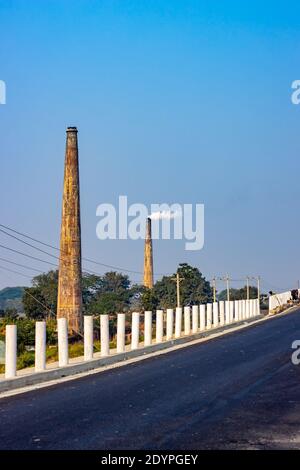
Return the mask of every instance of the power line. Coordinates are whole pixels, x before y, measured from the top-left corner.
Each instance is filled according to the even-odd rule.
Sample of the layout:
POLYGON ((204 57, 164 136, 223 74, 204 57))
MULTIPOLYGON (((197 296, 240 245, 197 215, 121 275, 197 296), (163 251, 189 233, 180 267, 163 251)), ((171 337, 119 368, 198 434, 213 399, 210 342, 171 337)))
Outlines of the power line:
POLYGON ((23 252, 13 249, 4 245, 0 244, 0 247, 15 253, 19 254, 23 256, 25 256, 31 259, 41 262, 54 266, 57 268, 57 265, 48 261, 35 257, 31 255, 29 255, 23 252))
MULTIPOLYGON (((44 242, 7 226, 0 223, 0 227, 2 227, 25 238, 53 249, 59 252, 62 251, 58 247, 44 242)), ((103 263, 90 259, 91 258, 82 257, 82 260, 98 265, 108 268, 123 272, 127 272, 135 274, 143 274, 143 272, 139 271, 132 270, 103 263)), ((12 235, 1 229, 0 230, 1 232, 5 233, 5 234, 14 238, 21 242, 22 242, 33 248, 38 250, 46 254, 55 258, 60 259, 60 258, 36 247, 12 235)), ((165 275, 171 275, 171 273, 156 273, 156 276, 165 275)))
POLYGON ((26 274, 22 273, 19 272, 8 268, 1 265, 0 264, 0 269, 11 272, 12 273, 20 275, 26 277, 30 279, 32 279, 32 277, 26 274))
POLYGON ((18 263, 12 261, 5 258, 0 257, 0 260, 17 266, 22 267, 26 269, 32 270, 40 273, 44 273, 43 272, 42 270, 39 270, 35 268, 31 267, 18 263))

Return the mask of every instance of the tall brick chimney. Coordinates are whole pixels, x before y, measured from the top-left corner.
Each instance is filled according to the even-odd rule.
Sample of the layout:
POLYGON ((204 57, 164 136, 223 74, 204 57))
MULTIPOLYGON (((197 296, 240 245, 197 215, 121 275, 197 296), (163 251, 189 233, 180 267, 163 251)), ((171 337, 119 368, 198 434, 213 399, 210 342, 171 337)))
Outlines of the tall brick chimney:
POLYGON ((79 174, 78 155, 77 127, 68 127, 66 133, 66 144, 63 194, 61 228, 58 292, 57 313, 57 318, 64 317, 68 319, 69 332, 73 333, 80 333, 82 330, 82 289, 81 282, 82 278, 81 263, 81 239, 80 206, 79 174))
POLYGON ((153 288, 153 255, 152 246, 151 223, 151 218, 147 218, 146 227, 145 245, 144 252, 144 286, 151 289, 153 288))

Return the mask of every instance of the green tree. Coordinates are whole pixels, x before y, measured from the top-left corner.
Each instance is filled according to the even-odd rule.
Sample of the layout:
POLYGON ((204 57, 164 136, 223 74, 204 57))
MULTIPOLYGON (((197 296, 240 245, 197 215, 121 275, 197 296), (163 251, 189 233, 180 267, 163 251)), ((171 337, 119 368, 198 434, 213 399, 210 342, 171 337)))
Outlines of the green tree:
POLYGON ((24 289, 22 303, 23 301, 24 311, 27 317, 36 319, 49 317, 52 311, 52 315, 56 315, 57 305, 58 275, 58 271, 51 270, 47 273, 44 273, 33 278, 32 282, 33 286, 24 289))
MULTIPOLYGON (((186 263, 183 263, 179 265, 177 272, 182 279, 180 283, 180 287, 181 305, 187 305, 199 303, 205 303, 212 300, 212 289, 209 282, 207 281, 198 268, 193 267, 186 263)), ((176 305, 177 303, 175 274, 171 276, 165 276, 154 285, 153 292, 156 298, 159 299, 158 305, 163 308, 169 308, 176 305)))
MULTIPOLYGON (((230 300, 239 300, 246 299, 247 297, 247 286, 245 286, 240 289, 232 288, 230 290, 230 300)), ((257 287, 253 286, 249 286, 249 298, 251 299, 255 299, 258 295, 258 291, 257 287)), ((218 300, 221 301, 227 300, 227 291, 226 289, 221 291, 218 295, 218 300)))

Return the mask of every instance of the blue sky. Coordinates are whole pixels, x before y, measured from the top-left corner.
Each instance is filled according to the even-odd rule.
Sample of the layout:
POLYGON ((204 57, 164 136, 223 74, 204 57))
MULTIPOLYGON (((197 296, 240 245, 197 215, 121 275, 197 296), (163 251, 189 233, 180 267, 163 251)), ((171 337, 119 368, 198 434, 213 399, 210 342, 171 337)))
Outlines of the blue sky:
MULTIPOLYGON (((300 78, 299 61, 299 2, 261 1, 139 0, 69 1, 2 1, 0 5, 0 78, 7 84, 7 104, 0 107, 1 151, 1 223, 55 245, 59 243, 61 200, 66 126, 76 125, 79 131, 83 254, 101 262, 140 271, 143 264, 143 241, 99 241, 96 237, 96 206, 102 202, 116 203, 119 195, 127 195, 130 203, 205 203, 205 247, 199 252, 185 252, 184 241, 158 241, 154 243, 156 272, 174 272, 179 262, 186 261, 198 267, 208 277, 230 273, 234 279, 261 274, 265 290, 291 288, 299 278, 299 233, 300 107, 291 104, 291 82, 300 78)), ((0 270, 0 287, 30 283, 30 279, 0 270)), ((0 249, 0 256, 39 269, 44 269, 44 265, 0 249)), ((0 233, 0 243, 38 256, 40 255, 0 233)), ((0 265, 31 275, 30 271, 15 267, 1 261, 0 265)))

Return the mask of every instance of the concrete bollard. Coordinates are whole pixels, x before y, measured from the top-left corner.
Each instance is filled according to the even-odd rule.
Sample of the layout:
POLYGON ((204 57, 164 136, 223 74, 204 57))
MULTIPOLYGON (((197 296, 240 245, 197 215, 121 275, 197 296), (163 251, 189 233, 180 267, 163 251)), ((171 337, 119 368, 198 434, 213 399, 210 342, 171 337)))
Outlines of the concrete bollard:
POLYGON ((241 300, 239 300, 239 321, 242 321, 243 319, 243 301, 241 300))
POLYGON ((140 318, 139 312, 133 312, 132 315, 132 330, 131 335, 132 333, 131 342, 131 349, 134 350, 139 348, 139 316, 140 318))
POLYGON ((175 313, 175 338, 179 338, 181 336, 182 326, 182 309, 181 307, 177 307, 175 313))
POLYGON ((200 307, 200 321, 199 323, 200 331, 204 331, 206 327, 206 308, 205 304, 201 304, 200 307))
POLYGON ((197 305, 193 305, 195 306, 192 306, 192 333, 194 334, 198 332, 198 310, 199 310, 197 305))
POLYGON ((225 323, 226 325, 230 324, 230 301, 225 301, 225 323))
POLYGON ((93 317, 92 315, 85 315, 84 318, 84 361, 88 361, 93 359, 93 317))
POLYGON ((6 325, 5 346, 5 378, 8 379, 12 378, 16 376, 17 364, 17 325, 6 325))
POLYGON ((66 318, 60 318, 57 320, 58 338, 58 347, 59 363, 59 367, 63 367, 68 365, 69 360, 68 347, 68 323, 66 318))
POLYGON ((185 306, 187 307, 184 307, 184 334, 186 335, 190 335, 191 331, 191 311, 189 306, 185 306))
POLYGON ((234 321, 239 321, 239 300, 235 300, 234 303, 234 321))
POLYGON ((166 340, 168 340, 172 339, 173 335, 174 317, 173 313, 173 309, 167 309, 167 317, 166 334, 166 340))
POLYGON ((256 317, 257 315, 257 299, 253 299, 253 316, 256 317))
POLYGON ((212 325, 212 305, 213 304, 209 303, 207 305, 207 322, 206 327, 207 329, 211 329, 212 325))
POLYGON ((145 311, 144 318, 144 346, 150 346, 152 343, 152 311, 145 311))
POLYGON ((242 300, 242 304, 243 320, 247 319, 246 318, 246 300, 242 300))
POLYGON ((117 316, 117 353, 121 353, 125 352, 125 322, 126 318, 125 317, 125 313, 119 313, 117 316))
POLYGON ((100 315, 100 332, 101 352, 101 356, 104 357, 109 355, 109 316, 105 314, 101 314, 103 315, 100 315))
POLYGON ((247 320, 250 316, 250 300, 246 300, 246 312, 245 317, 247 320))
POLYGON ((224 301, 220 301, 219 303, 220 319, 220 326, 224 326, 225 324, 225 305, 224 301))
POLYGON ((218 304, 219 303, 215 302, 213 304, 213 326, 214 328, 218 327, 219 321, 219 311, 218 304))
POLYGON ((157 310, 156 313, 156 343, 161 343, 163 340, 163 310, 157 310))
POLYGON ((46 322, 44 321, 39 321, 35 323, 35 372, 39 372, 45 370, 46 368, 46 322))
POLYGON ((234 301, 230 301, 230 323, 233 323, 234 319, 234 301))
POLYGON ((257 304, 257 311, 256 309, 257 313, 257 316, 261 315, 260 314, 260 299, 258 299, 256 300, 257 304))

